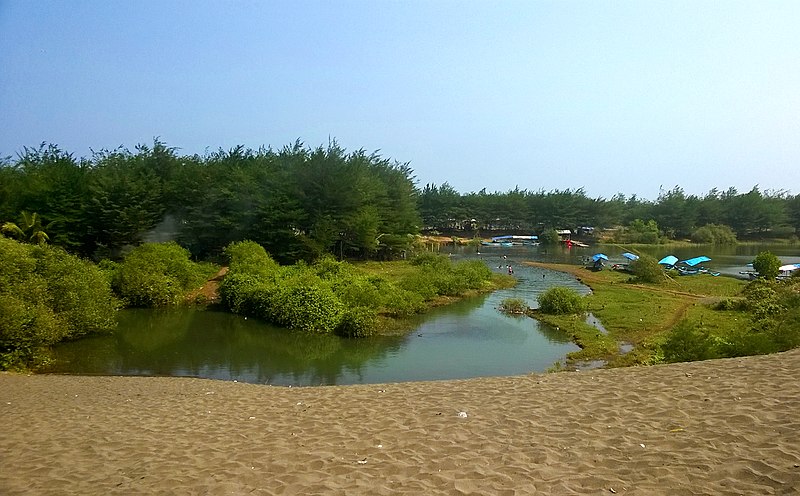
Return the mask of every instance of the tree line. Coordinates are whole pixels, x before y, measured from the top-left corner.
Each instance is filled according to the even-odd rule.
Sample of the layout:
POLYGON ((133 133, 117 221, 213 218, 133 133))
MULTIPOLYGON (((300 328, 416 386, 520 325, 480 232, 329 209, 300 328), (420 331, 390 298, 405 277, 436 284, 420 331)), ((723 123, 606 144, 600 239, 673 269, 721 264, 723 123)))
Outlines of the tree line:
POLYGON ((231 242, 251 240, 262 246, 279 262, 312 261, 327 253, 340 258, 391 258, 410 248, 417 233, 428 231, 460 231, 472 236, 514 232, 540 234, 550 229, 605 228, 628 225, 642 240, 690 238, 701 226, 729 226, 738 237, 793 238, 800 229, 800 196, 783 191, 760 191, 757 186, 748 192, 711 190, 704 196, 687 195, 680 186, 661 193, 655 201, 619 194, 609 198, 588 196, 583 188, 546 191, 515 188, 506 192, 459 193, 447 183, 417 187, 411 166, 362 150, 347 152, 334 141, 313 149, 298 141, 281 149, 237 147, 199 155, 182 155, 156 138, 152 146, 139 145, 132 151, 125 148, 95 152, 80 159, 54 145, 45 143, 0 161, 0 222, 10 223, 6 235, 62 246, 70 252, 96 259, 119 258, 126 248, 147 241, 176 241, 198 259, 217 259, 231 242))
POLYGON ((249 239, 263 246, 281 262, 312 260, 327 252, 342 257, 390 256, 403 249, 420 224, 414 180, 410 166, 363 151, 347 152, 335 142, 312 149, 298 142, 276 151, 270 148, 248 149, 241 146, 202 155, 183 156, 157 139, 152 146, 140 145, 133 151, 123 148, 94 152, 91 157, 79 159, 51 143, 23 150, 15 160, 6 157, 0 167, 0 218, 4 222, 18 222, 23 212, 36 214, 50 242, 80 255, 97 259, 118 258, 124 248, 148 241, 175 240, 198 258, 215 258, 231 242, 249 239))
POLYGON ((697 229, 707 225, 728 225, 739 238, 790 238, 800 232, 800 195, 792 195, 785 191, 763 192, 756 186, 746 193, 739 193, 734 187, 724 191, 713 189, 703 196, 687 195, 681 187, 676 186, 671 190, 661 192, 655 202, 619 193, 609 199, 589 197, 583 188, 548 191, 541 190, 535 191, 516 188, 512 191, 488 193, 485 189, 476 193, 460 194, 446 182, 441 185, 426 184, 419 193, 420 214, 424 225, 430 229, 444 230, 512 231, 538 234, 550 229, 574 229, 582 227, 607 228, 654 221, 660 235, 670 239, 690 238, 697 229))

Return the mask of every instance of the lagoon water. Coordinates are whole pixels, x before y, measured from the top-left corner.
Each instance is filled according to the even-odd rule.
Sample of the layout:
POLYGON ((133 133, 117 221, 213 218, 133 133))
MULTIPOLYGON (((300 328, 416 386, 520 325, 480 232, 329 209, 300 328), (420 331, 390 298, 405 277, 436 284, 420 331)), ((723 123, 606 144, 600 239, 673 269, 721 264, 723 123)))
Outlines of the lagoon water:
MULTIPOLYGON (((58 346, 49 372, 76 374, 186 376, 276 385, 327 385, 434 380, 521 374, 544 371, 577 348, 564 333, 529 318, 504 315, 496 309, 504 298, 520 298, 535 308, 537 295, 554 285, 565 285, 585 293, 589 290, 569 275, 520 265, 523 260, 578 263, 598 250, 590 248, 575 249, 518 247, 506 248, 481 247, 481 252, 461 247, 449 255, 454 259, 481 258, 495 271, 505 273, 508 263, 512 266, 519 282, 516 287, 461 301, 416 317, 408 334, 401 336, 347 339, 294 332, 228 313, 196 309, 128 310, 121 312, 119 326, 112 335, 90 337, 58 346)), ((711 257, 710 269, 736 275, 761 250, 756 247, 734 247, 727 252, 691 251, 663 254, 655 246, 652 255, 659 257, 670 254, 683 258, 704 254, 711 257)), ((624 250, 604 246, 603 251, 614 261, 624 250)), ((780 248, 774 251, 786 263, 799 263, 800 258, 781 254, 780 248)))

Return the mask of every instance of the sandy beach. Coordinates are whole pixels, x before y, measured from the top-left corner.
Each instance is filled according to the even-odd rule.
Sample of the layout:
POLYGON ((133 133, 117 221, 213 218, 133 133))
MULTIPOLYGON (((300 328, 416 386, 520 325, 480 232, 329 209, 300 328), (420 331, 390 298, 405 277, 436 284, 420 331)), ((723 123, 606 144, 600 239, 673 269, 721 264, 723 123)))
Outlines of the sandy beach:
POLYGON ((800 494, 800 350, 776 355, 661 366, 456 381, 325 387, 292 388, 179 378, 0 375, 0 494, 231 494, 350 494, 493 494, 800 494))

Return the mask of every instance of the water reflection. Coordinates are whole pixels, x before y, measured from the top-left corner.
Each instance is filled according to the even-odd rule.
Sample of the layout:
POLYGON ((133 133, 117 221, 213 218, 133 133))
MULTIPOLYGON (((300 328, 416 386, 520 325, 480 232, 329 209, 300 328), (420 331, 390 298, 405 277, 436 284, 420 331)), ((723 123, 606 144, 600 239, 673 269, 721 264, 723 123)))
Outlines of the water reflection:
POLYGON ((463 300, 431 311, 412 320, 413 331, 404 336, 386 336, 357 340, 292 332, 226 313, 193 309, 149 310, 127 310, 122 312, 118 329, 113 335, 88 338, 58 346, 52 372, 92 374, 194 376, 246 382, 288 385, 345 384, 445 379, 498 375, 512 375, 544 370, 578 348, 561 332, 528 318, 504 315, 496 309, 504 298, 518 297, 534 307, 537 294, 553 284, 564 284, 582 288, 574 279, 563 274, 549 273, 542 278, 543 270, 519 265, 515 272, 520 282, 517 287, 463 300))
MULTIPOLYGON (((369 383, 462 378, 499 375, 512 375, 545 370, 577 348, 564 333, 531 319, 502 314, 497 309, 504 298, 519 298, 535 308, 538 295, 555 285, 570 287, 584 294, 590 290, 569 275, 523 265, 522 261, 531 260, 578 264, 596 251, 591 248, 549 248, 512 247, 484 249, 480 254, 473 249, 457 248, 451 256, 455 260, 481 258, 493 271, 506 273, 506 265, 512 265, 519 284, 515 287, 436 308, 412 321, 413 330, 406 335, 354 340, 292 332, 222 312, 183 309, 161 310, 127 310, 121 313, 120 325, 113 335, 87 338, 60 346, 55 351, 57 360, 50 371, 64 373, 131 375, 195 376, 244 382, 299 385, 369 383)), ((735 273, 766 247, 749 245, 744 247, 682 248, 648 247, 645 252, 657 257, 670 253, 682 258, 704 254, 712 258, 711 268, 726 273, 735 273)), ((771 248, 786 263, 800 263, 793 247, 771 248)), ((603 246, 603 251, 613 260, 621 257, 622 247, 603 246)))

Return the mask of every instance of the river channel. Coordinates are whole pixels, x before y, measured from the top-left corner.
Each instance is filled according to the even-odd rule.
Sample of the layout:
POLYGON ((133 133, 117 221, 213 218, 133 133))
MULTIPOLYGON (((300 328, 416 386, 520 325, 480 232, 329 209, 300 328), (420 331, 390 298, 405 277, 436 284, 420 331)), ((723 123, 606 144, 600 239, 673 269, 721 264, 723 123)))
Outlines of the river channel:
MULTIPOLYGON (((554 285, 568 286, 584 294, 590 290, 568 275, 522 265, 525 260, 577 263, 599 250, 590 248, 482 247, 480 251, 470 248, 457 248, 449 254, 454 261, 469 258, 481 258, 494 271, 505 273, 510 264, 518 281, 516 287, 461 301, 416 317, 407 335, 351 339, 294 332, 223 312, 184 308, 160 310, 131 309, 120 312, 119 327, 110 335, 90 337, 57 346, 54 351, 54 362, 47 372, 73 374, 172 376, 189 376, 254 383, 296 386, 376 383, 470 378, 543 372, 557 362, 563 362, 567 353, 578 349, 564 333, 529 318, 503 315, 497 308, 504 298, 521 298, 535 308, 537 295, 554 285)), ((680 258, 702 255, 712 256, 711 268, 732 275, 744 270, 759 248, 737 246, 728 253, 690 251, 663 254, 655 248, 652 256, 674 254, 680 258)), ((614 261, 622 252, 622 248, 604 247, 603 251, 614 261)), ((787 263, 799 263, 800 257, 782 256, 779 248, 776 253, 787 263)))

